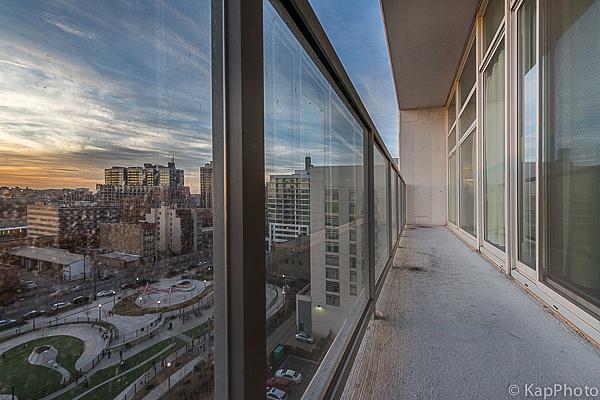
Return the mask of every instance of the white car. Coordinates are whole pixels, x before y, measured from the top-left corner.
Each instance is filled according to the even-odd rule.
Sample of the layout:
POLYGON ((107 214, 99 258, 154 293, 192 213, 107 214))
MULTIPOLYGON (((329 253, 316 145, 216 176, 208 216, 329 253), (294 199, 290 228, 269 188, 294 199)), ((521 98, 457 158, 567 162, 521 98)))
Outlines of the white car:
POLYGON ((302 332, 299 332, 295 334, 295 339, 298 341, 310 344, 312 344, 315 342, 314 338, 310 335, 306 333, 302 332))
POLYGON ((97 297, 104 297, 113 296, 117 293, 116 292, 115 290, 104 290, 97 293, 97 297))
POLYGON ((300 383, 302 379, 302 375, 298 372, 293 370, 285 369, 287 370, 281 369, 276 371, 275 376, 278 377, 287 379, 292 382, 296 384, 300 383))
POLYGON ((286 400, 287 398, 287 393, 284 391, 280 389, 273 387, 269 387, 271 388, 267 388, 266 397, 269 400, 286 400))
POLYGON ((54 311, 66 308, 70 306, 72 304, 68 302, 59 302, 57 303, 56 303, 51 306, 51 310, 54 311))

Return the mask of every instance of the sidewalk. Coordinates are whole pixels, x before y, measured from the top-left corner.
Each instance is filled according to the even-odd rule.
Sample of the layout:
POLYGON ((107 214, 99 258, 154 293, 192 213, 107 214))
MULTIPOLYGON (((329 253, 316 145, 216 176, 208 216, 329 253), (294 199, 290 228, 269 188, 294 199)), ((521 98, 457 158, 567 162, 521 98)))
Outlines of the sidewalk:
POLYGON ((170 383, 168 378, 162 382, 147 395, 145 396, 143 400, 158 400, 166 393, 172 388, 180 381, 193 371, 195 365, 197 365, 208 353, 204 353, 196 357, 181 368, 173 373, 170 377, 170 383))

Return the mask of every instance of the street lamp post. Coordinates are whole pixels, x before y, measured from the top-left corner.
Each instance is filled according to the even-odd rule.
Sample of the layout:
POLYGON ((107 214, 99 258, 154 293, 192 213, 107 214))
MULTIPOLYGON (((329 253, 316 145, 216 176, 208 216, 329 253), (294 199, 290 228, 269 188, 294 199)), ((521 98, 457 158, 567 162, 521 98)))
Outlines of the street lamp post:
POLYGON ((170 381, 171 371, 170 373, 171 362, 169 362, 165 365, 167 365, 168 381, 168 390, 170 390, 171 386, 170 381))
POLYGON ((286 295, 286 277, 284 273, 282 276, 284 280, 283 291, 282 290, 283 294, 284 310, 284 320, 287 316, 287 312, 286 295))
POLYGON ((102 309, 102 304, 98 304, 98 310, 99 314, 98 314, 99 316, 98 318, 99 320, 100 323, 102 319, 101 311, 102 309))
POLYGON ((160 306, 161 301, 159 300, 157 300, 157 312, 159 312, 160 306))

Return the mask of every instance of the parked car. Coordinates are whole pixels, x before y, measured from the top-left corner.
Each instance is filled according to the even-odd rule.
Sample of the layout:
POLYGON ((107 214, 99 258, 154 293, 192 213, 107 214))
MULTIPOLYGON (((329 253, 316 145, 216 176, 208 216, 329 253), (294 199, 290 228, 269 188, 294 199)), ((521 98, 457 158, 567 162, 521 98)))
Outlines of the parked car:
POLYGON ((266 397, 269 400, 286 400, 287 398, 287 393, 284 391, 280 389, 273 387, 269 387, 271 388, 267 388, 266 397))
POLYGON ((104 290, 97 293, 97 297, 104 297, 113 296, 117 293, 116 292, 115 290, 104 290))
POLYGON ((120 285, 120 288, 123 290, 128 289, 133 287, 134 286, 130 283, 124 283, 120 285))
POLYGON ((31 310, 23 315, 23 318, 26 320, 32 319, 38 317, 42 316, 47 313, 46 312, 45 310, 31 310))
POLYGON ((85 304, 89 302, 89 297, 87 296, 78 296, 73 299, 72 302, 75 305, 80 305, 85 304))
POLYGON ((83 285, 77 285, 73 287, 69 290, 73 293, 78 291, 82 289, 83 289, 83 285))
POLYGON ((272 377, 271 377, 267 379, 266 384, 267 387, 274 387, 282 390, 286 392, 287 393, 289 389, 289 380, 284 378, 272 377))
POLYGON ((68 307, 72 304, 68 302, 57 302, 51 306, 51 310, 54 311, 60 310, 68 307))
POLYGON ((34 281, 25 281, 25 287, 29 290, 33 290, 38 288, 38 286, 36 282, 34 281))
POLYGON ((315 341, 314 337, 306 333, 302 332, 299 332, 295 334, 295 338, 296 340, 304 343, 313 344, 315 341))
POLYGON ((106 274, 108 275, 104 275, 99 279, 103 281, 112 279, 116 277, 116 275, 112 274, 106 274))
POLYGON ((13 319, 8 319, 6 320, 0 320, 0 329, 4 329, 9 327, 15 324, 17 320, 13 319))
POLYGON ((296 384, 300 383, 302 379, 302 375, 298 372, 293 370, 287 369, 281 369, 276 371, 275 376, 275 377, 287 379, 292 382, 296 384))

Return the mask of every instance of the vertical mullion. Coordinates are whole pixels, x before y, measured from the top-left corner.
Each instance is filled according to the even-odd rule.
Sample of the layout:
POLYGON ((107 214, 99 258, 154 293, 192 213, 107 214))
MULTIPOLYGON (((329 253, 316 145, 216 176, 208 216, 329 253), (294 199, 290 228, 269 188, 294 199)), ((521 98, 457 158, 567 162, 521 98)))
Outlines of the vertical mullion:
POLYGON ((366 217, 367 249, 368 287, 368 299, 376 301, 376 290, 375 255, 375 211, 374 188, 374 137, 373 132, 367 130, 365 138, 365 182, 367 210, 366 217))
POLYGON ((215 78, 216 96, 221 92, 222 98, 215 98, 221 113, 215 113, 214 135, 219 136, 215 141, 215 177, 215 192, 220 202, 215 208, 216 303, 215 307, 216 349, 216 399, 253 399, 264 398, 264 374, 266 367, 265 286, 264 221, 264 142, 263 29, 263 6, 260 0, 214 0, 223 3, 221 15, 222 19, 222 56, 213 61, 222 62, 219 76, 215 78))

